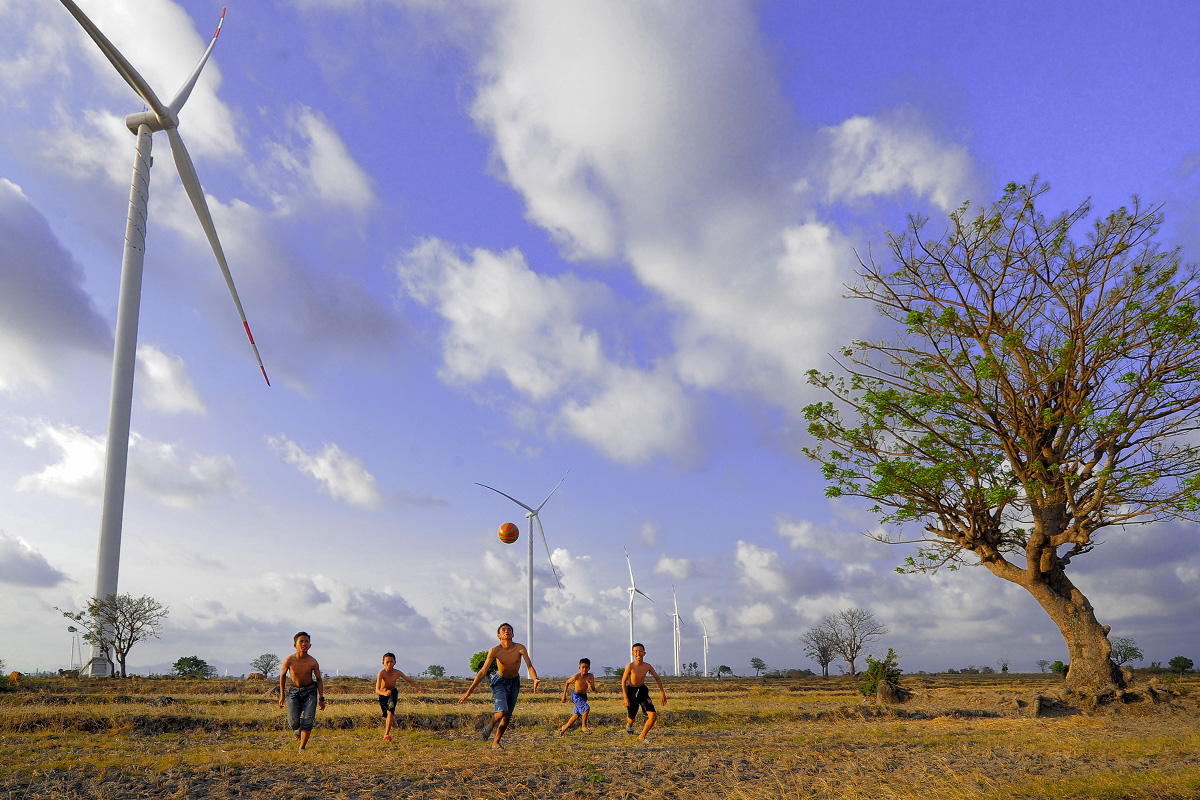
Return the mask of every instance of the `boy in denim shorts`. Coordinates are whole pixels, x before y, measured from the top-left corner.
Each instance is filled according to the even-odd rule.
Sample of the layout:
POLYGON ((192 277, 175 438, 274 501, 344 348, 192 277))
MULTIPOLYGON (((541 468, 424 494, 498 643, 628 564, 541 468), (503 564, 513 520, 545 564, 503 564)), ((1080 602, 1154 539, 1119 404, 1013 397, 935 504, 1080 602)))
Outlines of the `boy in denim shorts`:
POLYGON ((309 653, 311 639, 308 633, 301 631, 294 636, 295 654, 289 655, 283 663, 279 683, 280 698, 279 707, 284 708, 286 702, 289 728, 299 740, 299 751, 305 749, 315 723, 315 716, 318 705, 321 710, 325 709, 324 687, 318 663, 309 653), (285 685, 290 673, 292 687, 289 691, 285 685))
POLYGON ((519 672, 522 658, 525 662, 535 693, 540 682, 525 646, 512 640, 514 630, 510 624, 502 623, 496 632, 501 643, 490 649, 484 662, 467 691, 458 702, 465 702, 495 663, 498 668, 496 673, 490 680, 494 701, 494 717, 482 732, 485 740, 496 730, 492 749, 504 749, 500 743, 510 721, 520 690, 519 672))

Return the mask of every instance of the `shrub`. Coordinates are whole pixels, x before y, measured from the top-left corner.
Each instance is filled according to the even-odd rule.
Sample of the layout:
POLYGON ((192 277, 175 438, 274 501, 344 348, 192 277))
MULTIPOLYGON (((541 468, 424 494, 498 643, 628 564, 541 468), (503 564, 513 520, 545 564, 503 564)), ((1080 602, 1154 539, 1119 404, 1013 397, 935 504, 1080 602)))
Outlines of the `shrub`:
MULTIPOLYGON (((480 651, 471 656, 470 662, 470 668, 473 675, 478 673, 487 658, 487 651, 480 651)), ((488 671, 489 675, 497 670, 497 665, 494 659, 488 671)))
POLYGON ((1193 659, 1181 655, 1172 658, 1168 663, 1168 667, 1172 670, 1177 672, 1181 675, 1193 668, 1194 664, 1193 659))
POLYGON ((1069 665, 1060 660, 1055 660, 1051 667, 1051 671, 1056 674, 1065 677, 1069 670, 1069 665))
POLYGON ((881 681, 899 687, 899 679, 902 672, 897 666, 898 658, 893 649, 889 648, 883 660, 877 660, 870 655, 866 656, 868 667, 863 673, 863 680, 859 688, 861 694, 868 697, 875 696, 878 690, 878 686, 881 681))

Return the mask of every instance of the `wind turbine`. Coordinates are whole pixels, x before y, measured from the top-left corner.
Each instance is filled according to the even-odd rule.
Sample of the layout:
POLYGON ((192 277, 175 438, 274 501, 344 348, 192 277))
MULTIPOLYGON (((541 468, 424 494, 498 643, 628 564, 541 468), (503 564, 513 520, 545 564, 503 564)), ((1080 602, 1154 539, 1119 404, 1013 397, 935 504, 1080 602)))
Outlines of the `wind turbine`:
POLYGON ((709 639, 706 627, 702 619, 701 621, 703 632, 703 658, 704 676, 708 677, 707 662, 707 658, 709 643, 709 639))
POLYGON ((536 522, 553 573, 559 589, 563 589, 555 568, 552 559, 540 520, 539 513, 569 474, 569 469, 551 492, 536 508, 532 508, 513 497, 499 490, 476 481, 476 485, 489 489, 509 499, 526 510, 526 517, 529 521, 528 550, 528 579, 526 648, 531 654, 533 647, 533 621, 534 593, 533 586, 534 548, 533 541, 534 523, 536 522))
MULTIPOLYGON (((137 138, 121 273, 106 450, 103 501, 95 596, 99 599, 116 594, 119 564, 137 335, 145 245, 152 138, 154 131, 166 131, 179 175, 215 255, 263 375, 270 383, 249 327, 213 223, 194 165, 178 131, 178 114, 186 102, 216 42, 225 14, 224 10, 210 44, 173 99, 164 105, 147 82, 72 0, 60 0, 121 75, 151 110, 126 116, 126 125, 137 138)), ((90 673, 108 675, 107 661, 94 646, 90 673)))
POLYGON ((674 603, 674 614, 666 614, 673 618, 673 638, 674 660, 674 676, 679 677, 681 673, 680 666, 681 633, 682 619, 679 613, 678 601, 673 585, 672 592, 674 603))
POLYGON ((631 585, 628 589, 629 595, 629 635, 630 649, 631 651, 634 643, 634 619, 633 612, 635 595, 640 594, 648 600, 653 602, 651 598, 639 589, 637 588, 628 551, 624 548, 627 561, 631 581, 631 585))

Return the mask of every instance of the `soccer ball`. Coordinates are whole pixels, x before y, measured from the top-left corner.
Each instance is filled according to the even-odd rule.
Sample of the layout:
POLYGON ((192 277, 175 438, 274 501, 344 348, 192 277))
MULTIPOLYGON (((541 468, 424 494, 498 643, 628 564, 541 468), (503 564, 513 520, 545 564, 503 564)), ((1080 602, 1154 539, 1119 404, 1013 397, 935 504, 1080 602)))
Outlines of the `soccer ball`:
POLYGON ((500 540, 506 544, 511 544, 517 541, 519 534, 519 529, 514 523, 505 523, 499 527, 498 535, 500 540))

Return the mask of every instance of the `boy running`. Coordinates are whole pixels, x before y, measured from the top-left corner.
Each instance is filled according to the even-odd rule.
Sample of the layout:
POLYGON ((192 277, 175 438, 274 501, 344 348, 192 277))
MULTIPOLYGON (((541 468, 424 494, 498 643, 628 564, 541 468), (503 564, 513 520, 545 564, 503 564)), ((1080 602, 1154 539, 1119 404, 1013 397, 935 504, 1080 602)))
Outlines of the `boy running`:
POLYGON ((394 715, 398 697, 397 681, 401 678, 422 694, 426 692, 401 671, 394 668, 396 663, 396 658, 393 653, 389 652, 383 655, 382 662, 384 668, 378 674, 375 689, 385 722, 384 741, 391 742, 390 731, 394 724, 394 715))
POLYGON ((492 749, 504 749, 500 743, 510 721, 520 690, 519 670, 522 658, 526 665, 536 693, 540 681, 524 645, 513 641, 513 628, 509 623, 499 625, 497 632, 500 643, 490 649, 484 662, 467 691, 458 702, 462 703, 467 700, 495 662, 498 668, 490 680, 494 701, 494 716, 483 732, 483 739, 487 739, 495 728, 492 749))
POLYGON ((582 658, 579 663, 579 672, 565 682, 562 698, 562 703, 568 703, 568 690, 574 705, 574 712, 565 725, 559 729, 559 735, 563 736, 576 720, 581 720, 581 729, 586 734, 590 734, 591 730, 588 726, 588 716, 590 712, 590 706, 587 701, 588 688, 598 692, 593 676, 590 672, 590 659, 582 658))
POLYGON ((294 635, 295 654, 288 656, 283 663, 279 683, 280 696, 279 707, 284 708, 286 702, 289 728, 299 740, 299 751, 305 749, 315 723, 315 716, 318 706, 323 711, 325 707, 324 688, 318 662, 308 653, 312 643, 309 634, 302 631, 294 635), (286 683, 290 673, 292 688, 286 691, 286 683))
POLYGON ((660 690, 662 705, 666 705, 665 689, 661 680, 651 664, 645 661, 645 646, 640 643, 634 643, 631 654, 634 660, 625 668, 622 677, 622 688, 627 708, 627 720, 626 731, 631 734, 635 733, 634 724, 639 708, 645 712, 647 719, 638 739, 645 742, 647 735, 656 722, 656 710, 649 697, 649 688, 644 684, 647 673, 654 677, 660 690))

